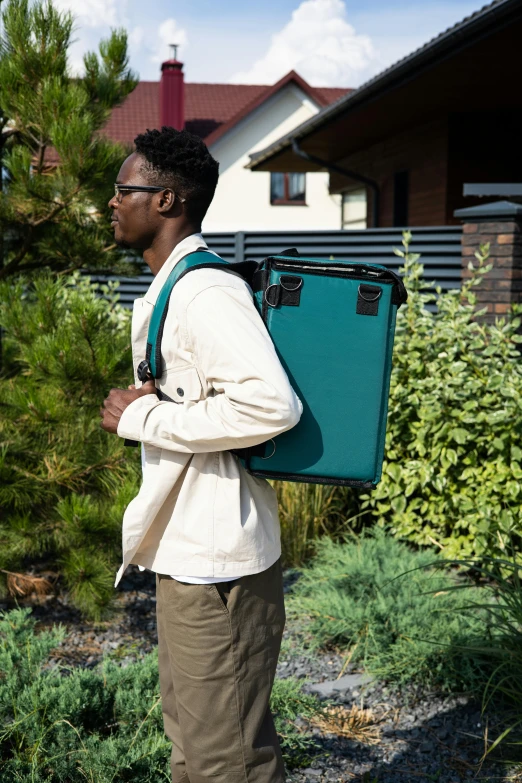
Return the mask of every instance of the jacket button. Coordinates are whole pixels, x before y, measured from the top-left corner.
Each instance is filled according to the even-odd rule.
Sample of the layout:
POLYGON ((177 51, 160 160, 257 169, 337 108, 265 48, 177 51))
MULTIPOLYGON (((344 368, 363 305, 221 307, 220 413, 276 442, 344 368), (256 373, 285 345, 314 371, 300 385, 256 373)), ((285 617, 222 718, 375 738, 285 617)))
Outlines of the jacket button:
POLYGON ((178 387, 177 390, 176 389, 178 395, 182 397, 184 396, 184 390, 180 387, 178 387))

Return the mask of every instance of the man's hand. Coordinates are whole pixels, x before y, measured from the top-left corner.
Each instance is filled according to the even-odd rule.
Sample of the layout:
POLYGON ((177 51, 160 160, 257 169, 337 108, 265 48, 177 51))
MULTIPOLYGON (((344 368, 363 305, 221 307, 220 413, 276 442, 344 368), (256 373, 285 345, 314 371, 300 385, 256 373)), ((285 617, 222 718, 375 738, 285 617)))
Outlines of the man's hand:
POLYGON ((110 392, 108 396, 104 401, 103 406, 100 410, 100 414, 102 418, 100 426, 106 431, 110 433, 117 434, 117 428, 123 411, 135 400, 142 396, 149 394, 156 394, 156 388, 153 380, 145 382, 140 388, 136 389, 135 385, 130 385, 127 390, 113 388, 110 392))

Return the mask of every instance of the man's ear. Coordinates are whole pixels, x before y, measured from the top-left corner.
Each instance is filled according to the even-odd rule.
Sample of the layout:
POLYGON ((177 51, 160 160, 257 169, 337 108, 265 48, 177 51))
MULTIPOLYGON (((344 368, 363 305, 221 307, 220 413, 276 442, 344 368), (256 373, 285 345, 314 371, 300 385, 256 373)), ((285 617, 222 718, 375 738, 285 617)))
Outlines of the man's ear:
POLYGON ((177 200, 173 191, 169 189, 165 189, 159 193, 158 206, 157 208, 159 212, 164 213, 171 211, 176 205, 177 200))

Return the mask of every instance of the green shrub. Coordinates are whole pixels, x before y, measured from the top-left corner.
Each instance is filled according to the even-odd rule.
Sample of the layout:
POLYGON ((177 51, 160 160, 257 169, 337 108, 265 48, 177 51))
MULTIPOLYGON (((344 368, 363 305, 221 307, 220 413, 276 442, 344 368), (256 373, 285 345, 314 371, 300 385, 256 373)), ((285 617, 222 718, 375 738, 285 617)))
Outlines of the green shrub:
POLYGON ((284 760, 288 768, 292 768, 307 765, 317 749, 318 745, 308 731, 298 728, 295 723, 297 717, 308 720, 323 713, 323 709, 315 696, 303 692, 302 688, 303 682, 292 677, 275 680, 271 696, 271 708, 273 712, 276 729, 279 737, 284 760))
MULTIPOLYGON (((126 780, 153 783, 170 780, 169 763, 170 745, 163 732, 156 653, 151 654, 124 668, 107 659, 99 670, 72 669, 68 671, 46 666, 51 651, 64 636, 60 628, 35 635, 33 623, 26 610, 16 610, 0 618, 0 779, 5 783, 121 783, 126 780)), ((317 700, 302 693, 300 684, 295 680, 276 681, 271 701, 288 766, 306 762, 314 746, 313 738, 298 731, 293 722, 298 714, 309 718, 321 710, 317 700)))
POLYGON ((461 612, 461 606, 469 604, 477 591, 455 576, 429 567, 436 557, 428 552, 413 552, 404 544, 378 530, 347 543, 336 543, 324 538, 317 545, 317 554, 295 584, 287 601, 288 614, 307 619, 305 638, 310 647, 337 647, 343 649, 352 662, 358 662, 373 674, 400 685, 407 683, 450 690, 474 690, 482 686, 488 666, 477 656, 470 654, 469 648, 482 647, 489 636, 485 611, 461 612), (462 590, 452 590, 457 584, 462 590))
POLYGON ((105 289, 107 300, 96 295, 96 287, 77 275, 63 282, 45 274, 30 285, 23 282, 0 284, 0 324, 4 327, 6 355, 0 380, 0 510, 0 569, 15 574, 38 562, 62 574, 76 606, 97 617, 113 595, 112 584, 119 557, 122 513, 137 491, 139 480, 139 455, 124 446, 122 440, 106 434, 100 427, 99 409, 111 386, 126 387, 132 379, 128 313, 118 303, 114 289, 105 289))
POLYGON ((375 491, 362 497, 361 510, 369 511, 372 519, 398 536, 422 545, 437 544, 447 557, 505 553, 510 541, 520 548, 522 512, 522 363, 519 349, 522 306, 513 305, 513 313, 493 324, 474 321, 476 298, 472 288, 491 267, 485 265, 489 248, 483 247, 469 281, 464 281, 461 291, 424 293, 423 268, 416 255, 409 253, 410 233, 404 232, 404 251, 396 251, 405 258, 404 277, 409 293, 408 305, 398 312, 383 478, 375 491), (436 302, 438 312, 429 312, 424 306, 436 302))

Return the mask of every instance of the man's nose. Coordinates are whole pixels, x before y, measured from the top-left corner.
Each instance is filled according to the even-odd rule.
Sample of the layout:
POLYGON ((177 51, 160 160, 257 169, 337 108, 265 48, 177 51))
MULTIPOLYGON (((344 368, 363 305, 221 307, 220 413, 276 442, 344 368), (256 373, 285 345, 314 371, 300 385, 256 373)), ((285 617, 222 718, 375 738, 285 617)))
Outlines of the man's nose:
POLYGON ((115 194, 109 201, 108 203, 108 207, 112 209, 117 209, 118 205, 118 202, 115 194))

